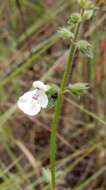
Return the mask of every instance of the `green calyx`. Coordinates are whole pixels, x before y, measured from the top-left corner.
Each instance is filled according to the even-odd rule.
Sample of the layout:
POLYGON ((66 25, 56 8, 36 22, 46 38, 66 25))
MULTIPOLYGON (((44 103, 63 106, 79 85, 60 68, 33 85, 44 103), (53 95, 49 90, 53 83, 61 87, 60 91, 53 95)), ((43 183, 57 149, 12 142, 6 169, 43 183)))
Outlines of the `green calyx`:
POLYGON ((57 85, 53 84, 52 85, 51 83, 50 88, 46 93, 48 97, 48 104, 47 109, 49 109, 55 106, 56 101, 59 93, 59 87, 57 85))
POLYGON ((93 2, 89 0, 78 0, 78 2, 82 8, 86 9, 90 9, 94 10, 97 9, 97 8, 93 2))
POLYGON ((66 90, 67 91, 68 90, 72 95, 76 96, 80 96, 86 93, 89 88, 89 87, 88 83, 78 82, 80 83, 70 84, 69 85, 66 90))
POLYGON ((61 38, 62 37, 64 39, 73 39, 74 38, 74 34, 67 28, 65 27, 63 27, 59 29, 58 32, 61 38))
POLYGON ((92 45, 85 40, 81 40, 77 42, 76 45, 77 49, 85 56, 90 57, 88 58, 93 58, 93 50, 92 45))

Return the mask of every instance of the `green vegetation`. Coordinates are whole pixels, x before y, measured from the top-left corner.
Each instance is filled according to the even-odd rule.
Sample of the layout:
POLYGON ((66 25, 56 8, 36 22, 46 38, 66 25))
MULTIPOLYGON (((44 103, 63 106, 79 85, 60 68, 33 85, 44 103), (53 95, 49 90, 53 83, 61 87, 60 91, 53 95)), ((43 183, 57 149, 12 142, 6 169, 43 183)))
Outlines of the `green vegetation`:
MULTIPOLYGON (((40 112, 37 116, 31 117, 27 116, 18 109, 16 104, 18 99, 22 94, 30 89, 33 81, 41 80, 48 84, 56 84, 60 87, 69 52, 69 48, 72 43, 73 39, 69 40, 65 38, 61 39, 58 30, 66 26, 69 18, 67 29, 69 38, 74 38, 73 33, 69 33, 70 26, 70 22, 76 22, 78 15, 71 16, 75 12, 79 12, 78 0, 44 0, 46 1, 38 0, 11 0, 7 1, 5 0, 1 2, 0 11, 0 35, 1 33, 0 54, 0 190, 49 190, 51 181, 50 174, 50 137, 52 129, 52 123, 54 116, 54 107, 40 112)), ((106 144, 106 87, 106 35, 106 28, 105 24, 106 18, 106 3, 98 1, 96 5, 98 9, 94 11, 92 18, 89 20, 83 20, 83 24, 80 30, 81 42, 77 45, 81 53, 77 50, 69 79, 70 89, 73 88, 73 91, 69 94, 69 89, 66 90, 60 116, 59 127, 56 135, 57 141, 57 146, 55 166, 56 170, 56 190, 106 190, 106 165, 105 167, 106 152, 105 148, 106 144), (79 83, 80 89, 76 86, 70 86, 79 83), (90 44, 92 44, 93 58, 91 48, 90 44), (82 94, 82 89, 87 92, 82 94), (77 93, 81 93, 80 99, 77 93), (90 86, 83 86, 83 83, 90 86), (88 57, 84 56, 86 52, 88 57), (87 43, 82 40, 87 40, 87 43)), ((89 13, 88 17, 91 17, 91 13, 89 13)))

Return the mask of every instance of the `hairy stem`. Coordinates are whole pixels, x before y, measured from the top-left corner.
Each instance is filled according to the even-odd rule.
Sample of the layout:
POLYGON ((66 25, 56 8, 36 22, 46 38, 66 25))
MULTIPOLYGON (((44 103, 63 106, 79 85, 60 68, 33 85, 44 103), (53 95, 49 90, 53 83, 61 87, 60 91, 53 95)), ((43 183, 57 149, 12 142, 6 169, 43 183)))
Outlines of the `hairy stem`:
MULTIPOLYGON (((56 147, 56 134, 59 122, 59 117, 61 112, 63 96, 64 96, 64 90, 68 82, 70 74, 72 67, 72 65, 74 58, 76 50, 76 46, 75 43, 77 39, 79 33, 80 27, 81 24, 79 23, 76 25, 75 32, 74 42, 70 49, 68 60, 66 65, 62 81, 60 89, 60 91, 56 104, 55 110, 53 123, 52 128, 51 138, 50 153, 51 170, 51 189, 54 190, 55 190, 56 185, 55 178, 55 163, 56 147)), ((81 14, 83 15, 84 10, 81 10, 81 14)))

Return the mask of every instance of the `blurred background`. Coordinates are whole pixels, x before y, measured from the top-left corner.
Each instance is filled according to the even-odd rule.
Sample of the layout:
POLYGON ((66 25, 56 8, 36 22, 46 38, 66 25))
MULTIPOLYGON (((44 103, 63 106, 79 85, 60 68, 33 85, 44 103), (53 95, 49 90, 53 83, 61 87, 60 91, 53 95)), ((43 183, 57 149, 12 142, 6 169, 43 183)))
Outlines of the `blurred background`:
MULTIPOLYGON (((48 111, 44 111, 35 117, 29 117, 23 113, 17 108, 16 104, 18 97, 22 95, 25 91, 29 90, 34 80, 41 80, 50 83, 54 83, 60 85, 63 74, 64 68, 67 58, 68 49, 70 44, 66 41, 61 40, 57 35, 58 28, 65 25, 71 13, 80 10, 77 1, 73 0, 0 0, 0 190, 49 190, 49 186, 42 170, 44 168, 49 168, 50 164, 49 154, 50 143, 51 125, 54 113, 54 107, 48 111)), ((70 81, 75 82, 79 82, 83 81, 90 83, 90 89, 86 96, 84 96, 79 99, 75 97, 66 96, 64 100, 57 137, 57 149, 56 162, 58 170, 62 171, 58 184, 58 190, 106 190, 106 102, 106 17, 106 0, 94 0, 99 8, 96 15, 89 21, 84 23, 81 33, 82 38, 86 39, 93 44, 94 58, 90 60, 77 53, 75 60, 75 66, 74 71, 70 77, 70 81)))

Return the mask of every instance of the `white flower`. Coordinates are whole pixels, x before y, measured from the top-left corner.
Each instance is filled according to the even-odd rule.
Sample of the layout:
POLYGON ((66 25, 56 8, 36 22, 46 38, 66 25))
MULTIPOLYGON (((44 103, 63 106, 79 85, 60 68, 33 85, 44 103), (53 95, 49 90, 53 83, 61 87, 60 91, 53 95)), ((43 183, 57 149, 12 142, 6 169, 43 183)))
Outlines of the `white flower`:
POLYGON ((39 81, 35 81, 34 83, 33 81, 33 87, 34 85, 35 89, 27 92, 22 95, 19 99, 17 103, 18 107, 25 113, 31 116, 33 116, 39 113, 41 109, 42 108, 46 108, 48 104, 48 98, 45 92, 48 91, 49 87, 49 85, 45 85, 43 82, 39 81))

